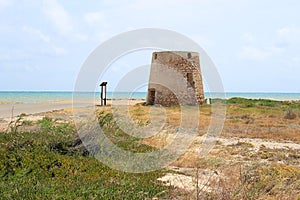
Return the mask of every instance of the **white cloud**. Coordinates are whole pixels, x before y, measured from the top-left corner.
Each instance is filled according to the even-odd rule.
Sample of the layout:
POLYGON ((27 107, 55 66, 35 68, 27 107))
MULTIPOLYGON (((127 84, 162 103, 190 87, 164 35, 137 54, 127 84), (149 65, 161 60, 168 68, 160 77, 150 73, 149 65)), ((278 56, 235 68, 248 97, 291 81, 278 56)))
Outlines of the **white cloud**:
POLYGON ((42 40, 43 41, 47 43, 50 43, 51 41, 50 37, 42 32, 41 30, 31 27, 27 26, 23 26, 22 30, 26 33, 27 33, 31 36, 42 40))
POLYGON ((251 33, 246 33, 241 36, 242 40, 246 42, 246 43, 250 43, 254 42, 255 38, 254 37, 251 33))
POLYGON ((87 34, 76 32, 79 31, 75 29, 74 21, 72 17, 67 11, 62 4, 58 3, 60 2, 56 0, 44 0, 44 2, 42 10, 43 12, 52 24, 60 34, 64 36, 68 36, 70 38, 81 41, 86 41, 88 38, 87 34))
POLYGON ((0 0, 0 10, 8 6, 12 5, 13 1, 11 0, 0 0))
POLYGON ((277 36, 281 42, 288 44, 300 43, 300 28, 288 26, 281 28, 276 31, 277 35, 277 36))
POLYGON ((9 55, 11 54, 5 53, 0 53, 0 62, 6 61, 10 61, 13 60, 13 56, 9 55))
POLYGON ((52 47, 56 55, 66 55, 68 52, 65 48, 53 46, 54 47, 52 47))
MULTIPOLYGON (((266 39, 259 38, 255 38, 251 33, 244 33, 241 37, 241 38, 244 43, 243 47, 242 48, 238 54, 239 58, 246 60, 260 61, 264 61, 274 59, 276 55, 276 57, 282 57, 283 53, 289 50, 287 47, 288 42, 291 37, 297 35, 297 29, 293 29, 285 27, 274 31, 273 33, 273 37, 269 37, 266 39)), ((297 37, 300 37, 300 33, 299 31, 299 36, 297 37)), ((297 39, 291 39, 294 41, 297 39)))
POLYGON ((88 39, 88 35, 81 33, 77 33, 76 35, 75 33, 75 38, 82 41, 86 41, 88 39))
POLYGON ((242 59, 258 61, 263 61, 268 59, 272 56, 272 52, 268 51, 267 50, 254 47, 250 46, 244 46, 242 49, 242 50, 239 55, 242 59))
POLYGON ((91 13, 86 13, 84 16, 84 20, 90 25, 94 25, 99 23, 104 24, 106 23, 105 17, 102 13, 98 12, 89 12, 91 13))
POLYGON ((36 45, 39 47, 35 47, 42 50, 39 50, 43 53, 47 54, 56 55, 63 55, 67 54, 68 51, 65 49, 61 47, 56 46, 55 44, 48 35, 45 34, 40 30, 36 28, 24 25, 22 28, 25 34, 26 33, 32 38, 39 40, 40 40, 46 43, 46 45, 43 49, 42 46, 41 48, 42 44, 36 45))
POLYGON ((40 50, 39 48, 38 52, 48 56, 48 55, 53 56, 59 56, 66 55, 68 54, 68 50, 62 47, 58 46, 54 45, 56 44, 50 43, 49 44, 49 45, 45 47, 40 47, 40 50))
POLYGON ((41 69, 41 68, 33 64, 30 65, 26 64, 25 64, 24 68, 26 72, 31 72, 40 71, 41 69))
POLYGON ((273 46, 269 48, 269 51, 272 52, 272 55, 277 54, 278 54, 282 53, 286 51, 286 49, 284 48, 273 46))
POLYGON ((0 62, 4 62, 11 63, 22 62, 23 64, 27 60, 33 56, 27 51, 22 50, 24 49, 18 49, 16 50, 8 50, 5 52, 0 51, 0 62))
POLYGON ((300 60, 300 58, 298 57, 293 57, 292 60, 293 62, 297 62, 297 64, 300 60))
POLYGON ((203 48, 210 46, 215 45, 214 41, 210 40, 207 36, 203 34, 204 35, 196 34, 191 34, 189 37, 196 42, 203 48))
POLYGON ((291 31, 289 28, 285 27, 283 28, 281 28, 276 31, 279 37, 284 37, 290 33, 291 31))
POLYGON ((65 35, 70 33, 73 29, 73 24, 71 16, 68 13, 60 3, 56 0, 44 0, 43 12, 48 18, 54 26, 61 34, 65 35))
POLYGON ((281 48, 273 46, 265 48, 260 48, 252 46, 244 46, 239 54, 239 56, 241 59, 257 61, 264 61, 269 59, 275 55, 277 55, 282 53, 286 50, 283 48, 281 48))

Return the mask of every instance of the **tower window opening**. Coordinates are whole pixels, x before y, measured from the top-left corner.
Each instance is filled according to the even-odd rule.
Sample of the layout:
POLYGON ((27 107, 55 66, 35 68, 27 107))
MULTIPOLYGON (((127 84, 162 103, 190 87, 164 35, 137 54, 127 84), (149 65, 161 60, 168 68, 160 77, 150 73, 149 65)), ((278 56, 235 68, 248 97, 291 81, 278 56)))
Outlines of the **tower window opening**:
POLYGON ((187 77, 188 87, 194 87, 193 74, 191 73, 187 73, 187 77))

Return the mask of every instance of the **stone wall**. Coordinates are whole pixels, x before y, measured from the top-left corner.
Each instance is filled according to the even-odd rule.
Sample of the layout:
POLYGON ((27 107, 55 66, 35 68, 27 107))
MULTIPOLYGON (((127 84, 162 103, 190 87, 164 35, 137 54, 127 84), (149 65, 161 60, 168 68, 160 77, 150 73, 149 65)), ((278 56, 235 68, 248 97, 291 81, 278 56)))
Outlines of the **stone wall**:
POLYGON ((181 105, 185 105, 189 104, 193 105, 198 104, 204 104, 204 95, 202 79, 200 68, 199 54, 195 52, 171 51, 166 51, 162 52, 153 52, 152 59, 150 75, 148 87, 147 104, 159 104, 164 106, 181 105))

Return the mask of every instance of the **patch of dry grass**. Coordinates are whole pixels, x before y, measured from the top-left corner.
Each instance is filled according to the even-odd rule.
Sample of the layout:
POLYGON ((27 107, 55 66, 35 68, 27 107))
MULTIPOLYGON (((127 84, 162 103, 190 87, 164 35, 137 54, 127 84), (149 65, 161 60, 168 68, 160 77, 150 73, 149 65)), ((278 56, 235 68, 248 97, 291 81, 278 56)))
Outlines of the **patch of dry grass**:
MULTIPOLYGON (((278 199, 288 198, 289 199, 296 199, 300 193, 300 168, 300 154, 299 149, 285 148, 269 148, 249 142, 237 141, 228 145, 218 142, 210 153, 204 157, 199 158, 199 150, 206 132, 210 125, 212 117, 211 105, 200 106, 199 131, 199 135, 185 154, 184 154, 171 165, 183 168, 197 168, 205 170, 215 171, 218 175, 214 179, 209 181, 210 192, 203 191, 198 195, 203 199, 265 199, 269 198, 278 199)), ((243 138, 261 138, 262 140, 283 141, 288 140, 298 144, 300 141, 300 121, 298 116, 292 119, 287 119, 284 117, 289 105, 297 114, 299 107, 278 102, 268 102, 267 106, 247 101, 247 104, 231 103, 227 105, 227 114, 223 130, 221 136, 226 139, 243 138)), ((159 121, 165 120, 165 124, 159 132, 153 136, 142 140, 141 143, 160 149, 169 144, 173 141, 183 119, 182 113, 182 108, 177 106, 173 107, 159 107, 143 106, 142 104, 130 105, 128 112, 122 109, 115 113, 112 107, 97 107, 96 111, 100 117, 113 112, 116 117, 123 115, 130 119, 137 125, 141 127, 147 127, 152 125, 159 121)), ((186 107, 189 113, 187 117, 187 127, 192 126, 197 119, 196 107, 186 107)), ((55 112, 47 114, 55 118, 55 112)))

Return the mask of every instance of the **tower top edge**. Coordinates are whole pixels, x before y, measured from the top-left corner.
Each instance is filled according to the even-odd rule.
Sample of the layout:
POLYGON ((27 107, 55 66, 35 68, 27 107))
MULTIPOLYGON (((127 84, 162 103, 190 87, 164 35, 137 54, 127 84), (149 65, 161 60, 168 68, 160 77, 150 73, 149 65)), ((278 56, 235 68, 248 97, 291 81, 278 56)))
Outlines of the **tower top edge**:
POLYGON ((192 51, 156 51, 154 52, 153 53, 153 54, 157 54, 170 53, 179 54, 184 53, 185 54, 189 53, 194 54, 200 54, 198 52, 192 51))

